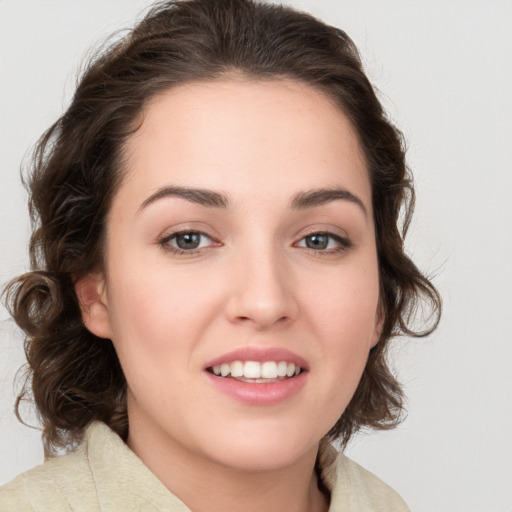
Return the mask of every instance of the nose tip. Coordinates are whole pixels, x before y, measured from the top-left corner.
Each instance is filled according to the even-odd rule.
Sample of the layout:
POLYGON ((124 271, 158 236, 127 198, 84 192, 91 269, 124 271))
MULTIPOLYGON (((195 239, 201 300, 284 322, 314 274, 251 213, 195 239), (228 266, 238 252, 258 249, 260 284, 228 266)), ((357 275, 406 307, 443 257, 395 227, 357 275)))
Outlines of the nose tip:
POLYGON ((279 267, 275 262, 261 259, 252 263, 246 261, 239 268, 239 272, 233 271, 233 291, 227 305, 227 316, 231 322, 249 324, 259 331, 267 328, 292 322, 297 314, 298 307, 294 296, 291 276, 283 267, 279 267))
POLYGON ((290 318, 290 316, 285 314, 276 313, 275 308, 268 307, 268 305, 261 304, 253 306, 248 312, 246 309, 245 314, 239 314, 233 317, 233 320, 238 323, 252 323, 257 330, 263 330, 271 326, 286 323, 290 318))

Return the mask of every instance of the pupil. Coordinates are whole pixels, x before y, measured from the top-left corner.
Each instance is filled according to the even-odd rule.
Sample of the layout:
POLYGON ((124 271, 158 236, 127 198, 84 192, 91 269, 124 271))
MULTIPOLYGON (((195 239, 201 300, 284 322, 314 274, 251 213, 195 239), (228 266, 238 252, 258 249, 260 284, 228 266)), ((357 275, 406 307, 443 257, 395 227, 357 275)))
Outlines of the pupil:
POLYGON ((196 233, 185 233, 177 236, 176 241, 177 244, 180 249, 194 249, 198 247, 200 243, 200 234, 196 233))
POLYGON ((316 234, 310 236, 306 238, 306 244, 308 248, 317 249, 324 249, 327 247, 328 243, 328 235, 316 234))

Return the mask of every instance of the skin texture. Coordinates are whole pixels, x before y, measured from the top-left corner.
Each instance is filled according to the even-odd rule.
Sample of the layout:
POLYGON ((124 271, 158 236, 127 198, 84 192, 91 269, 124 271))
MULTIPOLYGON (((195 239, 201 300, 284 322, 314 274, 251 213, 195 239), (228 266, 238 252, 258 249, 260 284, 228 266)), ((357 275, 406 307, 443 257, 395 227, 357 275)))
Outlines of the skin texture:
POLYGON ((356 135, 348 119, 323 94, 306 85, 286 80, 257 82, 233 77, 221 81, 181 85, 154 98, 145 108, 140 129, 131 136, 125 147, 125 175, 108 216, 104 270, 82 278, 76 285, 86 325, 95 335, 112 339, 128 382, 129 445, 164 484, 194 510, 266 510, 271 502, 273 510, 325 510, 326 504, 317 487, 313 469, 319 441, 339 418, 356 389, 369 352, 379 337, 379 282, 369 179, 356 135), (290 397, 270 405, 247 404, 219 391, 204 370, 207 362, 242 347, 288 349, 308 362, 304 385, 290 397), (207 207, 182 197, 167 195, 147 200, 164 187, 204 188, 224 195, 229 206, 207 207), (293 208, 289 205, 298 194, 324 188, 343 188, 361 201, 340 198, 311 207, 293 208), (183 230, 204 232, 197 251, 176 254, 177 240, 172 233, 183 230), (326 248, 310 249, 311 233, 333 233, 326 248), (350 240, 347 248, 337 237, 350 240))

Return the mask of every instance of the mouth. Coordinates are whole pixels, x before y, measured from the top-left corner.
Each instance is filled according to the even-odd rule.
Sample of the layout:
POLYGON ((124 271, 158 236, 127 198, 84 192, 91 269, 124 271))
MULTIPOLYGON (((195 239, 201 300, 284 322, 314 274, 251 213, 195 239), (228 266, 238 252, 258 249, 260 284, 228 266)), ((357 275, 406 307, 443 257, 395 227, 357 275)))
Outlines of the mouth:
POLYGON ((309 365, 307 361, 298 355, 284 348, 278 348, 244 347, 218 357, 207 363, 204 368, 204 373, 212 385, 223 394, 244 404, 252 406, 270 406, 287 401, 299 394, 304 387, 308 379, 309 365))
POLYGON ((226 362, 211 366, 205 370, 218 377, 229 379, 234 379, 241 382, 254 383, 268 383, 279 382, 297 377, 305 370, 297 364, 285 360, 267 361, 262 362, 249 360, 245 361, 239 360, 230 362, 226 362))

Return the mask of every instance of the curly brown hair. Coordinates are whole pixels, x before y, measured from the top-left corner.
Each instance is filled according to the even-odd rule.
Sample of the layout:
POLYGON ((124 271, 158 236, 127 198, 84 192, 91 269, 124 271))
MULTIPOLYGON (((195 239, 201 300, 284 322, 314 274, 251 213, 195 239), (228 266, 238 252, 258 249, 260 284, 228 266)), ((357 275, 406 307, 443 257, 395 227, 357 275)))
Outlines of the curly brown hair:
POLYGON ((126 139, 138 128, 135 124, 144 105, 157 94, 179 84, 216 79, 233 71, 255 80, 289 78, 316 88, 334 100, 356 129, 365 155, 371 183, 380 274, 381 300, 384 321, 379 343, 372 349, 354 397, 328 436, 346 443, 354 432, 363 427, 386 429, 398 424, 403 408, 403 392, 385 361, 388 343, 395 335, 423 336, 431 332, 439 321, 441 302, 437 290, 405 254, 403 242, 413 210, 414 192, 405 160, 405 147, 402 135, 389 121, 364 71, 354 42, 341 30, 325 24, 310 15, 286 7, 243 0, 184 0, 157 3, 135 28, 92 60, 82 75, 69 108, 43 135, 34 151, 28 184, 33 232, 30 243, 31 271, 17 278, 6 287, 6 303, 14 319, 26 334, 25 347, 28 364, 27 381, 15 404, 18 417, 20 404, 25 398, 34 400, 42 425, 46 453, 55 453, 58 448, 67 448, 79 441, 87 425, 94 420, 103 421, 123 438, 127 438, 126 382, 112 342, 95 337, 83 324, 74 285, 76 280, 102 265, 106 214, 122 178, 122 150, 126 139), (412 328, 417 308, 431 312, 422 331, 412 328))

